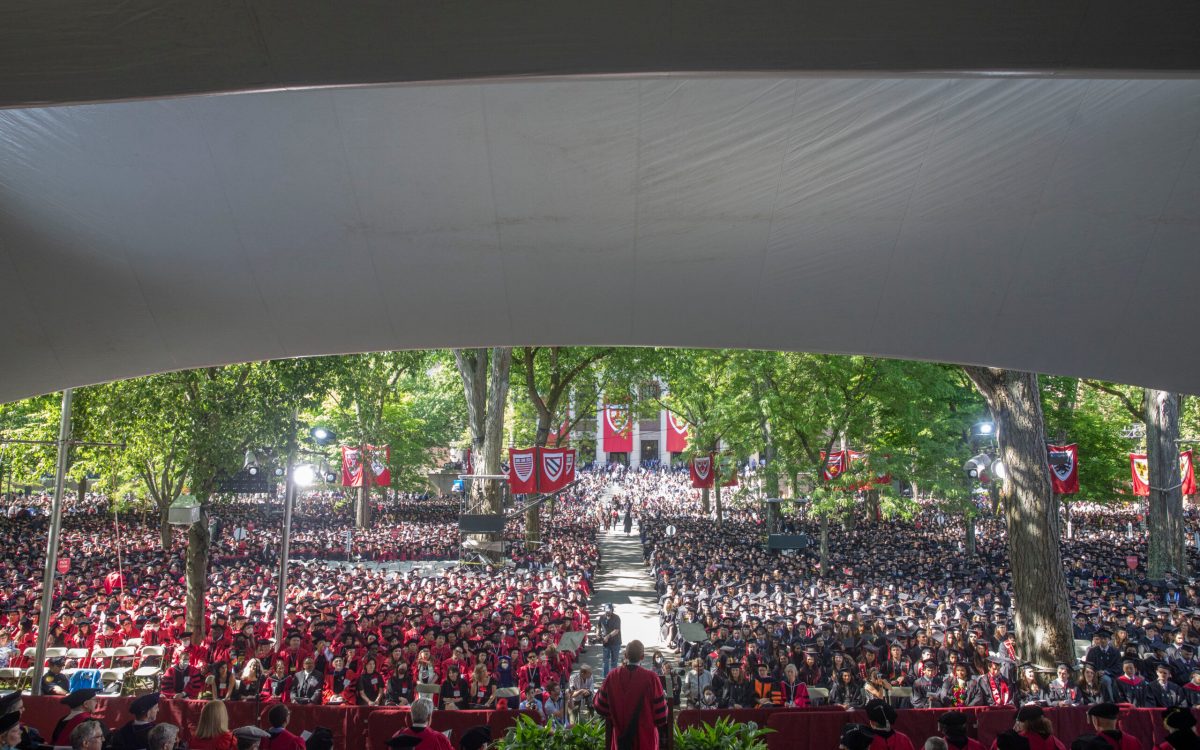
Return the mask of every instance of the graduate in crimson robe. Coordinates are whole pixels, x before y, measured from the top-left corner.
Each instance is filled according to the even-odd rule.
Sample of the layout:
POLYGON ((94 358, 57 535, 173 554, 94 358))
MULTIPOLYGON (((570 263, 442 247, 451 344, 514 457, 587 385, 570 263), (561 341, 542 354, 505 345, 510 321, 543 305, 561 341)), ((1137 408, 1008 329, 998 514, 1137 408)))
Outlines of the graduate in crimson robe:
POLYGON ((626 664, 609 672, 595 698, 595 708, 600 715, 612 722, 611 742, 609 750, 616 750, 620 737, 628 731, 632 732, 633 746, 641 750, 656 750, 659 746, 659 735, 658 728, 666 726, 668 715, 666 699, 658 676, 652 671, 638 666, 644 657, 644 647, 640 641, 632 640, 626 647, 626 664))

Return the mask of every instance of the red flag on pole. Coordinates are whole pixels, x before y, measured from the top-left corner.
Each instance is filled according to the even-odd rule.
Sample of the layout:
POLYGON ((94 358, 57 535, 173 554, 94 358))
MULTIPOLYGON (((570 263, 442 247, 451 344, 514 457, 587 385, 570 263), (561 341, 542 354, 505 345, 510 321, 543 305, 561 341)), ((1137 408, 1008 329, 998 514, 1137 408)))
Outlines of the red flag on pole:
POLYGON ((823 473, 823 479, 828 482, 838 478, 845 470, 845 451, 838 451, 830 453, 826 460, 826 454, 823 450, 820 455, 824 464, 823 473))
POLYGON ((1053 491, 1058 494, 1077 494, 1079 490, 1078 467, 1078 449, 1076 443, 1064 446, 1047 445, 1049 467, 1050 465, 1053 491))
POLYGON ((536 448, 521 449, 509 448, 510 456, 508 478, 512 494, 524 494, 537 492, 536 448))
POLYGON ((390 486, 391 481, 390 468, 390 445, 375 446, 367 445, 367 463, 372 474, 370 481, 373 486, 390 486))
POLYGON ((464 473, 468 475, 473 475, 473 449, 469 447, 465 450, 464 457, 464 473))
POLYGON ((545 493, 555 492, 574 480, 575 451, 571 449, 557 448, 539 448, 538 453, 538 475, 537 479, 538 491, 545 493))
POLYGON ((713 459, 712 454, 706 454, 693 457, 690 466, 691 479, 693 488, 711 488, 713 485, 713 459))
POLYGON ((1148 496, 1150 490, 1148 474, 1148 463, 1146 454, 1138 454, 1130 453, 1133 495, 1138 496, 1148 496))
POLYGON ((342 456, 343 460, 342 471, 342 478, 341 485, 349 487, 360 486, 362 477, 361 451, 358 447, 342 446, 342 456))
POLYGON ((1182 494, 1186 496, 1196 494, 1196 485, 1193 461, 1193 452, 1189 450, 1181 452, 1179 457, 1182 494))
POLYGON ((666 447, 667 453, 680 453, 686 451, 688 439, 688 431, 689 427, 688 422, 672 413, 667 412, 667 426, 666 447))
POLYGON ((604 451, 608 453, 627 453, 632 451, 632 411, 629 404, 606 404, 602 418, 603 424, 603 433, 604 451))

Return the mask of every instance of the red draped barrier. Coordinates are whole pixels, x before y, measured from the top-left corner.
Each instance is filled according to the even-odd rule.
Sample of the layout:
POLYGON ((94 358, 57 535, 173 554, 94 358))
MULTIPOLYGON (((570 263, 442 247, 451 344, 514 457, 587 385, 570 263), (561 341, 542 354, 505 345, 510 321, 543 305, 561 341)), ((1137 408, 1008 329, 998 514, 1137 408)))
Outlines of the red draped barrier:
MULTIPOLYGON (((450 730, 451 741, 456 747, 465 731, 475 726, 486 725, 491 728, 493 738, 502 737, 509 728, 515 725, 518 716, 523 714, 536 718, 535 712, 464 710, 460 711, 434 711, 430 727, 443 732, 450 730)), ((410 726, 410 711, 400 708, 371 709, 366 724, 367 745, 365 750, 385 750, 385 741, 397 732, 410 726)))
MULTIPOLYGON (((865 713, 861 711, 845 711, 823 706, 805 709, 685 710, 676 715, 678 725, 682 728, 703 724, 711 724, 724 716, 741 723, 750 722, 775 730, 766 738, 770 750, 835 750, 843 727, 846 723, 866 723, 865 713)), ((1140 709, 1121 707, 1120 728, 1140 741, 1147 750, 1164 741, 1166 733, 1162 725, 1162 709, 1140 709)), ((999 733, 1012 728, 1015 720, 1015 710, 1011 708, 967 708, 970 734, 989 749, 999 733)), ((937 717, 950 709, 909 709, 898 711, 895 728, 909 736, 918 748, 930 737, 937 734, 937 717)), ((1055 735, 1069 746, 1075 738, 1092 732, 1086 716, 1087 707, 1051 707, 1045 711, 1055 729, 1055 735)), ((1195 711, 1196 716, 1200 721, 1200 711, 1195 711)))
MULTIPOLYGON (((675 713, 679 728, 712 723, 724 716, 741 723, 750 722, 775 730, 767 739, 769 750, 835 750, 844 724, 867 722, 863 711, 846 711, 825 706, 800 709, 686 710, 675 713)), ((399 708, 289 705, 292 717, 288 728, 298 734, 322 726, 332 730, 337 748, 384 750, 386 739, 410 724, 408 710, 399 708)), ((455 745, 466 729, 486 723, 498 738, 517 722, 518 711, 435 711, 431 726, 441 731, 451 730, 455 745)), ((1146 750, 1165 740, 1161 709, 1122 708, 1120 729, 1138 738, 1146 750)), ((989 749, 997 734, 1012 727, 1016 712, 1011 708, 968 708, 969 732, 989 749)), ((900 709, 894 728, 908 735, 918 747, 937 732, 937 718, 949 709, 900 709)), ((25 697, 24 723, 34 726, 48 739, 56 722, 68 712, 57 697, 25 697)), ((1091 732, 1086 716, 1086 707, 1056 707, 1045 709, 1059 739, 1068 745, 1077 737, 1091 732)), ((185 738, 190 738, 190 729, 195 726, 205 701, 162 700, 158 720, 182 726, 185 738)), ((272 704, 233 702, 227 704, 231 728, 249 724, 267 727, 265 716, 272 704)), ((132 698, 100 698, 96 717, 113 729, 132 719, 128 711, 132 698)))

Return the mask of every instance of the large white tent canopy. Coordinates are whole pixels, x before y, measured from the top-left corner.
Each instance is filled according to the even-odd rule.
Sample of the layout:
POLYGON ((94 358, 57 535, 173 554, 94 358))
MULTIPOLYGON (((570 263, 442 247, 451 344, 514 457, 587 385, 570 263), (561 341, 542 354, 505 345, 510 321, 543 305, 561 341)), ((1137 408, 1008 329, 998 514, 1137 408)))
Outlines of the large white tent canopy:
POLYGON ((1146 18, 1108 4, 1029 5, 1006 25, 962 18, 945 2, 945 27, 931 28, 883 11, 868 27, 846 23, 846 50, 827 41, 839 32, 832 3, 807 26, 788 3, 729 4, 765 35, 757 48, 739 26, 720 38, 721 12, 681 19, 679 4, 627 3, 628 30, 601 19, 552 32, 541 17, 503 23, 491 2, 452 36, 442 3, 369 5, 378 15, 337 24, 314 4, 231 3, 181 29, 163 20, 192 18, 188 3, 121 3, 138 35, 100 10, 80 10, 81 35, 111 33, 111 46, 81 44, 66 25, 35 51, 38 9, 2 11, 13 23, 0 23, 0 178, 0 402, 77 385, 168 370, 262 358, 423 347, 522 344, 606 344, 765 348, 858 353, 989 365, 1096 377, 1200 393, 1200 354, 1193 342, 1193 288, 1200 278, 1200 30, 1191 4, 1146 18), (405 9, 404 45, 386 49, 380 30, 393 9, 405 9), (1130 37, 1106 58, 1101 41, 1123 24, 1130 37), (166 96, 293 86, 299 89, 222 95, 166 96), (656 53, 652 31, 670 29, 656 53), (538 73, 538 80, 493 79, 538 73))

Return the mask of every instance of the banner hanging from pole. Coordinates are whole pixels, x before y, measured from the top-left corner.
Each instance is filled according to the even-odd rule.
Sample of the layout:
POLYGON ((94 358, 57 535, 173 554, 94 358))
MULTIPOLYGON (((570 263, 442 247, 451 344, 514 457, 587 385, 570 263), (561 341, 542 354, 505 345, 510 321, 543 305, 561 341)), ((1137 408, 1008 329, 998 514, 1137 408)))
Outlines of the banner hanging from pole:
POLYGON ((694 456, 690 464, 691 484, 693 488, 711 488, 713 485, 713 459, 712 454, 694 456))
POLYGON ((544 493, 551 493, 557 491, 574 480, 575 470, 575 449, 555 448, 542 448, 538 449, 538 475, 537 479, 538 491, 544 493))
POLYGON ((342 486, 353 487, 360 487, 363 483, 364 462, 367 471, 371 472, 369 479, 369 484, 375 486, 388 486, 391 482, 389 463, 390 457, 390 445, 379 446, 365 445, 366 452, 365 463, 362 449, 358 447, 342 446, 342 486))
POLYGON ((1196 485, 1193 461, 1193 453, 1191 449, 1180 453, 1179 458, 1182 495, 1186 496, 1193 495, 1196 493, 1196 485))
POLYGON ((822 474, 824 481, 829 482, 835 480, 843 474, 846 468, 845 463, 845 451, 835 451, 826 456, 826 452, 822 451, 820 455, 823 465, 822 474))
POLYGON ((632 452, 633 443, 632 436, 632 410, 630 404, 606 404, 602 418, 604 451, 608 453, 627 453, 632 452))
POLYGON ((687 421, 675 415, 674 413, 668 412, 666 421, 667 423, 666 452, 671 453, 681 453, 686 451, 689 435, 689 425, 687 421))
POLYGON ((521 449, 509 448, 510 457, 508 475, 510 490, 513 494, 526 494, 536 492, 537 488, 536 448, 521 449))
POLYGON ((1133 494, 1136 496, 1148 496, 1150 491, 1148 471, 1148 462, 1146 454, 1137 454, 1131 453, 1130 456, 1133 494))
POLYGON ((1053 491, 1057 494, 1077 494, 1079 490, 1078 465, 1078 448, 1076 443, 1064 446, 1047 445, 1048 459, 1051 475, 1053 491))

